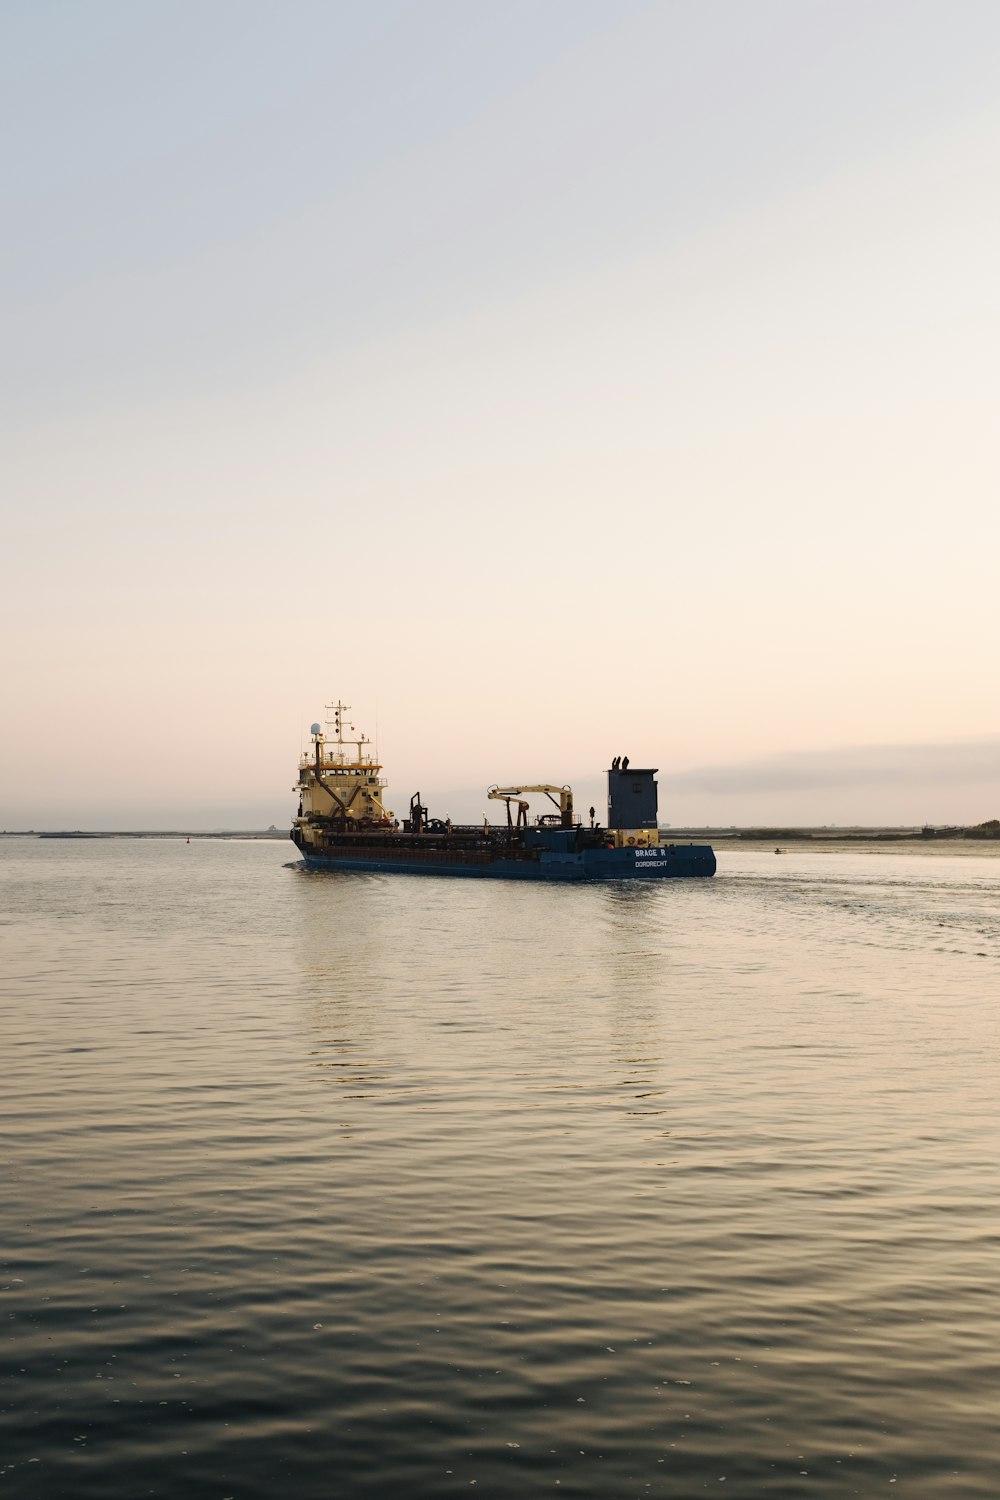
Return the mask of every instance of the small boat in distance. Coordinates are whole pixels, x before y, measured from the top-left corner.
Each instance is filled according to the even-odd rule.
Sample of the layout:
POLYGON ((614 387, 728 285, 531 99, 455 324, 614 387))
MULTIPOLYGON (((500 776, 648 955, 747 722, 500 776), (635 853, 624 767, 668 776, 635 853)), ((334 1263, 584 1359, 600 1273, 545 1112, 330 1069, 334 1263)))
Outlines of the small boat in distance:
POLYGON ((409 817, 401 824, 385 806, 383 768, 370 753, 370 741, 346 720, 347 704, 327 705, 333 720, 311 725, 311 747, 301 758, 296 788, 300 800, 290 835, 308 866, 318 869, 559 881, 649 879, 714 875, 717 861, 710 845, 662 843, 658 829, 656 768, 631 768, 627 758, 616 757, 608 771, 608 826, 595 822, 592 807, 588 827, 575 819, 572 788, 544 783, 488 788, 487 797, 505 803, 505 823, 461 826, 429 815, 417 792, 410 800, 409 817), (530 818, 526 793, 544 795, 555 809, 530 818))

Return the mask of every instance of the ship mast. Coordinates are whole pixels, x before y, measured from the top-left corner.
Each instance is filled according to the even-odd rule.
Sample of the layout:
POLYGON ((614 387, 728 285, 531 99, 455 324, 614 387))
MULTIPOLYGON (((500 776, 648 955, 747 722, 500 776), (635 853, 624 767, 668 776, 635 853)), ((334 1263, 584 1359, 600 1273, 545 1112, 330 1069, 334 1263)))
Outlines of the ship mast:
MULTIPOLYGON (((346 739, 344 735, 344 724, 351 707, 338 700, 336 704, 325 704, 328 714, 332 713, 333 717, 325 719, 328 730, 332 726, 335 735, 326 734, 326 742, 337 746, 331 759, 334 764, 344 765, 348 763, 344 746, 351 745, 356 747, 357 753, 352 763, 360 765, 364 762, 363 746, 370 744, 369 738, 361 733, 357 739, 346 739)), ((354 726, 349 726, 354 731, 354 726)))

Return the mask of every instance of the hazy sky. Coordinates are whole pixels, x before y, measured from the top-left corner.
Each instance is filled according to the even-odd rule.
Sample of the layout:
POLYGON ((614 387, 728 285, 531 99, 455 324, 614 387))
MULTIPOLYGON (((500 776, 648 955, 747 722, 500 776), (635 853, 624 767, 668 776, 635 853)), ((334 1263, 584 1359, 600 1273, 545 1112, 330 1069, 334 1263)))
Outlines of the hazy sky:
POLYGON ((443 814, 478 816, 486 783, 518 778, 578 782, 586 797, 613 753, 661 767, 663 815, 675 822, 976 820, 1000 814, 998 503, 1000 492, 1000 7, 992 0, 661 0, 424 0, 424 4, 296 0, 10 0, 0 9, 3 664, 0 826, 202 826, 287 819, 302 730, 339 694, 380 738, 397 812, 418 786, 443 814))

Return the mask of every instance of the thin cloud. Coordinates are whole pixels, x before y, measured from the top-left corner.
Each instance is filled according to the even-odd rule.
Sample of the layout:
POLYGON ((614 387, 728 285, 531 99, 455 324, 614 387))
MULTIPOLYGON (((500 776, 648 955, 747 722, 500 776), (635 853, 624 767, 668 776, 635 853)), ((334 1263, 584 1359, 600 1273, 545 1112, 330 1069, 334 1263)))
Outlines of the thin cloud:
POLYGON ((789 754, 694 768, 664 777, 672 793, 729 794, 792 791, 824 791, 833 789, 892 786, 971 785, 1000 781, 1000 737, 990 736, 967 741, 908 745, 881 745, 789 754))

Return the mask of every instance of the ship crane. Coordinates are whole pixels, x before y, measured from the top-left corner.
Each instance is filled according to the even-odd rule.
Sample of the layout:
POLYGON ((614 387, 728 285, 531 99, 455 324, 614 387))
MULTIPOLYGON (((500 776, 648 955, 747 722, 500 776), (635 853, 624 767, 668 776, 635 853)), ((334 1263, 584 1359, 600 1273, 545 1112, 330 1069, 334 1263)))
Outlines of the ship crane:
POLYGON ((489 788, 487 794, 488 798, 496 800, 504 800, 507 805, 508 826, 513 826, 511 818, 511 803, 516 801, 518 809, 516 827, 526 827, 528 802, 521 800, 526 793, 541 793, 547 796, 559 810, 561 827, 573 828, 573 793, 569 786, 557 786, 549 784, 538 784, 503 788, 496 786, 489 788))

